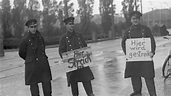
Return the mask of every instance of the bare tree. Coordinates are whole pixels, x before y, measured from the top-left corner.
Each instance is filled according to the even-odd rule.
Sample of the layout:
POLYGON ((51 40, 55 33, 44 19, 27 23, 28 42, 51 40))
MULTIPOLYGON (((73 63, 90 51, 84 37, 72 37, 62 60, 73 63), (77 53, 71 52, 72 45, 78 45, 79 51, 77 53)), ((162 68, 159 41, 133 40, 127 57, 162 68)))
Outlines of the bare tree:
POLYGON ((122 11, 124 15, 124 17, 126 20, 125 25, 126 23, 126 27, 129 27, 131 25, 130 18, 129 16, 131 12, 135 11, 139 11, 140 10, 139 5, 140 7, 140 0, 123 0, 122 3, 122 7, 123 5, 122 11))

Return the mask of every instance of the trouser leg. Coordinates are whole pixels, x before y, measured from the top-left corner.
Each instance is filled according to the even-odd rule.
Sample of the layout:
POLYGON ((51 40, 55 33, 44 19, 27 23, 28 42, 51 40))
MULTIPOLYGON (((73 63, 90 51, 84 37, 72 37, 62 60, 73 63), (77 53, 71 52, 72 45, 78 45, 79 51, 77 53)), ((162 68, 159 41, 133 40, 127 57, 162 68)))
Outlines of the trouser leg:
POLYGON ((146 85, 149 93, 150 95, 151 96, 157 96, 156 93, 155 85, 154 80, 153 78, 147 79, 146 77, 145 79, 146 85))
POLYGON ((72 94, 74 96, 78 96, 79 92, 78 91, 78 82, 71 82, 71 86, 72 94))
POLYGON ((86 81, 88 82, 82 82, 87 95, 90 96, 94 96, 93 92, 92 87, 91 81, 86 81))
POLYGON ((49 82, 42 82, 42 85, 44 96, 53 96, 51 95, 52 93, 52 88, 50 80, 49 82))
POLYGON ((142 82, 141 77, 131 77, 132 85, 134 92, 135 93, 141 93, 142 86, 142 82))
POLYGON ((30 87, 31 95, 34 96, 39 96, 39 89, 38 84, 31 84, 30 87))

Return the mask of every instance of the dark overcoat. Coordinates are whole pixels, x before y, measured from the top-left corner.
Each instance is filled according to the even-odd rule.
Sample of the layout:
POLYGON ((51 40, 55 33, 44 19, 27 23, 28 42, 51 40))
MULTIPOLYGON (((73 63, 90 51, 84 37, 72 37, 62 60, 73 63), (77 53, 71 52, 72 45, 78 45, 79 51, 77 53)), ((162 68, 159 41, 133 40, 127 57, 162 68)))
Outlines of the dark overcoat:
MULTIPOLYGON (((68 32, 67 32, 61 36, 59 46, 59 53, 62 59, 62 53, 65 52, 81 48, 86 47, 87 47, 87 45, 84 39, 83 40, 83 36, 79 33, 73 32, 74 33, 68 32)), ((83 67, 83 68, 76 70, 66 73, 67 77, 68 86, 70 86, 71 82, 81 82, 93 80, 94 78, 93 74, 90 68, 88 67, 83 67)))
POLYGON ((53 79, 52 78, 52 77, 50 68, 47 55, 46 55, 45 51, 45 47, 44 40, 40 33, 38 31, 34 34, 32 34, 29 32, 22 40, 19 49, 19 56, 25 60, 25 84, 28 85, 41 82, 47 82, 53 79))
MULTIPOLYGON (((155 77, 154 68, 154 62, 152 61, 133 61, 131 62, 126 62, 125 74, 125 78, 127 78, 133 76, 140 76, 146 78, 153 78, 155 77)), ((156 44, 153 36, 149 28, 143 25, 138 25, 136 26, 132 25, 131 27, 126 30, 122 39, 122 48, 125 54, 126 54, 126 47, 125 42, 127 39, 134 38, 145 38, 149 37, 151 40, 151 50, 153 54, 155 54, 156 44)))

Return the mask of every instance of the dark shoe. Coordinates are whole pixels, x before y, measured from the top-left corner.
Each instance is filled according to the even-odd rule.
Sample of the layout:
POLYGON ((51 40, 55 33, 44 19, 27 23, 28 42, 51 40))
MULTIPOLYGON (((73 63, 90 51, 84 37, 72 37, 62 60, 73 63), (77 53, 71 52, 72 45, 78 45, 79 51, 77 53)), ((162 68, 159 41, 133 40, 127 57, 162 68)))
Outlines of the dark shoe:
POLYGON ((88 96, 95 96, 93 93, 88 96))
POLYGON ((151 94, 153 95, 149 95, 152 96, 158 96, 155 94, 151 94))
POLYGON ((130 96, 142 96, 142 94, 141 93, 133 92, 135 93, 131 93, 130 96))

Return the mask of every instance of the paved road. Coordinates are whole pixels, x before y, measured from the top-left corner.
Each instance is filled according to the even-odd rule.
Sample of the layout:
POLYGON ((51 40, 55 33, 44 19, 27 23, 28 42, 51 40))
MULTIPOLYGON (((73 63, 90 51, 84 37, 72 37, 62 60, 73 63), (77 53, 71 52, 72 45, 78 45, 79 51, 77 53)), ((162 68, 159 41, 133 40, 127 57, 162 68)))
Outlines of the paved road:
MULTIPOLYGON (((112 40, 87 44, 92 47, 95 63, 95 65, 91 67, 92 70, 94 74, 95 78, 92 82, 93 86, 93 90, 96 96, 128 96, 132 91, 132 87, 130 81, 130 79, 124 79, 123 77, 125 65, 125 57, 121 49, 120 45, 121 39, 116 39, 118 40, 112 40)), ((24 67, 23 60, 19 58, 19 57, 16 51, 12 52, 7 52, 5 53, 5 57, 1 58, 0 59, 0 96, 30 96, 29 87, 24 85, 24 67)), ((168 50, 171 49, 171 37, 167 37, 170 39, 165 39, 162 37, 156 37, 157 47, 156 54, 154 57, 156 76, 155 80, 157 89, 157 92, 158 96, 171 96, 171 90, 170 92, 171 87, 171 83, 170 78, 165 81, 167 82, 163 82, 163 78, 161 76, 161 67, 165 57, 168 55, 168 50)), ((66 82, 65 72, 63 67, 60 61, 61 61, 57 52, 58 52, 57 48, 50 48, 46 49, 47 56, 48 54, 50 64, 52 71, 53 81, 52 79, 53 96, 71 96, 71 92, 69 87, 67 87, 66 82)), ((81 82, 79 85, 80 96, 86 96, 83 88, 81 82)), ((148 93, 145 85, 143 80, 143 91, 142 91, 144 96, 148 96, 147 93, 148 93)), ((40 90, 42 96, 42 91, 40 90)))

